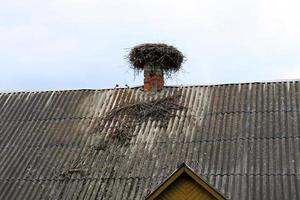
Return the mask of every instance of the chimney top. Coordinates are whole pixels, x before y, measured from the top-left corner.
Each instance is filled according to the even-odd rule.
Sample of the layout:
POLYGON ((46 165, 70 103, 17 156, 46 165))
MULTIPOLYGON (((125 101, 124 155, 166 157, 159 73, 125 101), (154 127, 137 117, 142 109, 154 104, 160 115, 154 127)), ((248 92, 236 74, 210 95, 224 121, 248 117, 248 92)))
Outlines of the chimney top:
POLYGON ((170 77, 181 69, 181 66, 185 59, 184 55, 178 50, 175 47, 161 43, 147 43, 141 44, 136 46, 132 48, 129 54, 128 59, 133 69, 138 73, 144 69, 144 91, 150 91, 154 92, 161 91, 163 87, 164 83, 164 74, 166 74, 170 77))

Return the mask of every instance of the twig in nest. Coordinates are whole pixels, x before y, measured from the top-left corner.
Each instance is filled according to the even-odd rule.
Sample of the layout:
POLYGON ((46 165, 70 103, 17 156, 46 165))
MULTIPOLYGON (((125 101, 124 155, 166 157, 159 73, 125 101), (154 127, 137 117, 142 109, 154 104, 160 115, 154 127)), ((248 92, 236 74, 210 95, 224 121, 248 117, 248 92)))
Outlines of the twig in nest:
POLYGON ((132 67, 135 71, 137 73, 144 69, 145 65, 149 65, 151 67, 155 68, 159 68, 166 74, 170 77, 174 73, 178 72, 180 69, 182 64, 185 60, 185 56, 177 49, 173 46, 160 43, 147 43, 145 44, 141 44, 136 46, 132 48, 127 58, 132 67))
POLYGON ((111 129, 111 133, 112 137, 122 141, 127 141, 131 139, 134 135, 132 134, 137 126, 149 120, 160 121, 162 127, 166 127, 170 119, 176 115, 176 111, 187 109, 179 102, 181 95, 173 95, 175 96, 166 97, 159 99, 151 101, 145 101, 129 103, 118 107, 114 108, 110 111, 104 116, 99 118, 95 127, 95 131, 98 132, 102 131, 105 127, 105 124, 110 123, 115 125, 111 129))
POLYGON ((71 175, 77 173, 83 176, 87 170, 86 169, 78 168, 70 168, 72 169, 68 169, 64 171, 61 173, 60 172, 60 176, 64 179, 69 179, 73 176, 71 175))
POLYGON ((76 169, 69 169, 68 172, 71 173, 80 173, 86 171, 84 169, 78 168, 76 169))

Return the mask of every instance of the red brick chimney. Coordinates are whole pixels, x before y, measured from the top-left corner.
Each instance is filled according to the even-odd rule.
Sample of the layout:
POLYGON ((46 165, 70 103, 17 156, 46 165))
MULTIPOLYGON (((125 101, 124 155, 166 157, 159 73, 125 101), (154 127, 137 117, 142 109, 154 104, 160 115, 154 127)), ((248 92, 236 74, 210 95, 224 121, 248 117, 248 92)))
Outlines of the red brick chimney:
POLYGON ((144 91, 147 92, 157 92, 162 90, 164 85, 164 79, 163 72, 160 68, 150 67, 149 65, 145 65, 144 70, 144 91))

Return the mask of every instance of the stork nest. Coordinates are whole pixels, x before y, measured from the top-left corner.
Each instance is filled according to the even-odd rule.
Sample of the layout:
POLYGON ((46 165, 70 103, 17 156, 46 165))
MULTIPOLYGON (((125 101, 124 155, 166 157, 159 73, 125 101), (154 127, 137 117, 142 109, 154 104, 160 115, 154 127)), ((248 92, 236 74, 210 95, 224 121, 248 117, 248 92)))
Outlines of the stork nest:
POLYGON ((163 71, 169 73, 173 73, 178 72, 181 68, 182 63, 186 60, 184 56, 179 50, 172 46, 161 43, 147 43, 145 44, 138 45, 132 48, 129 54, 128 59, 133 69, 134 69, 138 72, 139 72, 144 69, 144 66, 147 65, 154 68, 159 68, 163 71))
POLYGON ((115 107, 104 116, 99 118, 95 127, 95 132, 102 132, 105 128, 106 124, 114 124, 109 127, 110 130, 108 131, 112 137, 117 139, 121 141, 130 141, 136 128, 143 123, 149 120, 158 121, 160 122, 160 127, 166 127, 169 121, 172 117, 176 116, 176 111, 180 110, 184 110, 188 108, 179 103, 180 95, 173 95, 175 96, 166 97, 159 99, 151 101, 145 101, 130 103, 120 106, 115 107))

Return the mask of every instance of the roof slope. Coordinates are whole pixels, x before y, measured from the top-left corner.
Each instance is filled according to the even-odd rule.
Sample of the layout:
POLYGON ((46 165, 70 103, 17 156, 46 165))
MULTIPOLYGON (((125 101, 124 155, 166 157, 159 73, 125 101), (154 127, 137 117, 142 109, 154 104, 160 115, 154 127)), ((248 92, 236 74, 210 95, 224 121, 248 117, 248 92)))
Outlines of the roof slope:
POLYGON ((179 163, 185 162, 208 183, 230 199, 300 199, 300 126, 300 83, 296 81, 286 82, 239 84, 210 86, 170 87, 155 96, 146 94, 138 89, 83 90, 25 93, 4 93, 0 95, 0 199, 62 199, 143 199, 160 183, 174 171, 179 163), (178 111, 178 115, 170 120, 167 129, 159 128, 156 121, 149 121, 136 128, 134 138, 126 145, 116 142, 106 142, 110 133, 106 127, 101 134, 91 133, 96 118, 103 115, 117 105, 137 99, 152 99, 161 96, 169 96, 177 92, 182 94, 181 102, 189 107, 189 111, 178 111), (84 170, 73 168, 79 163, 85 166, 84 170))

